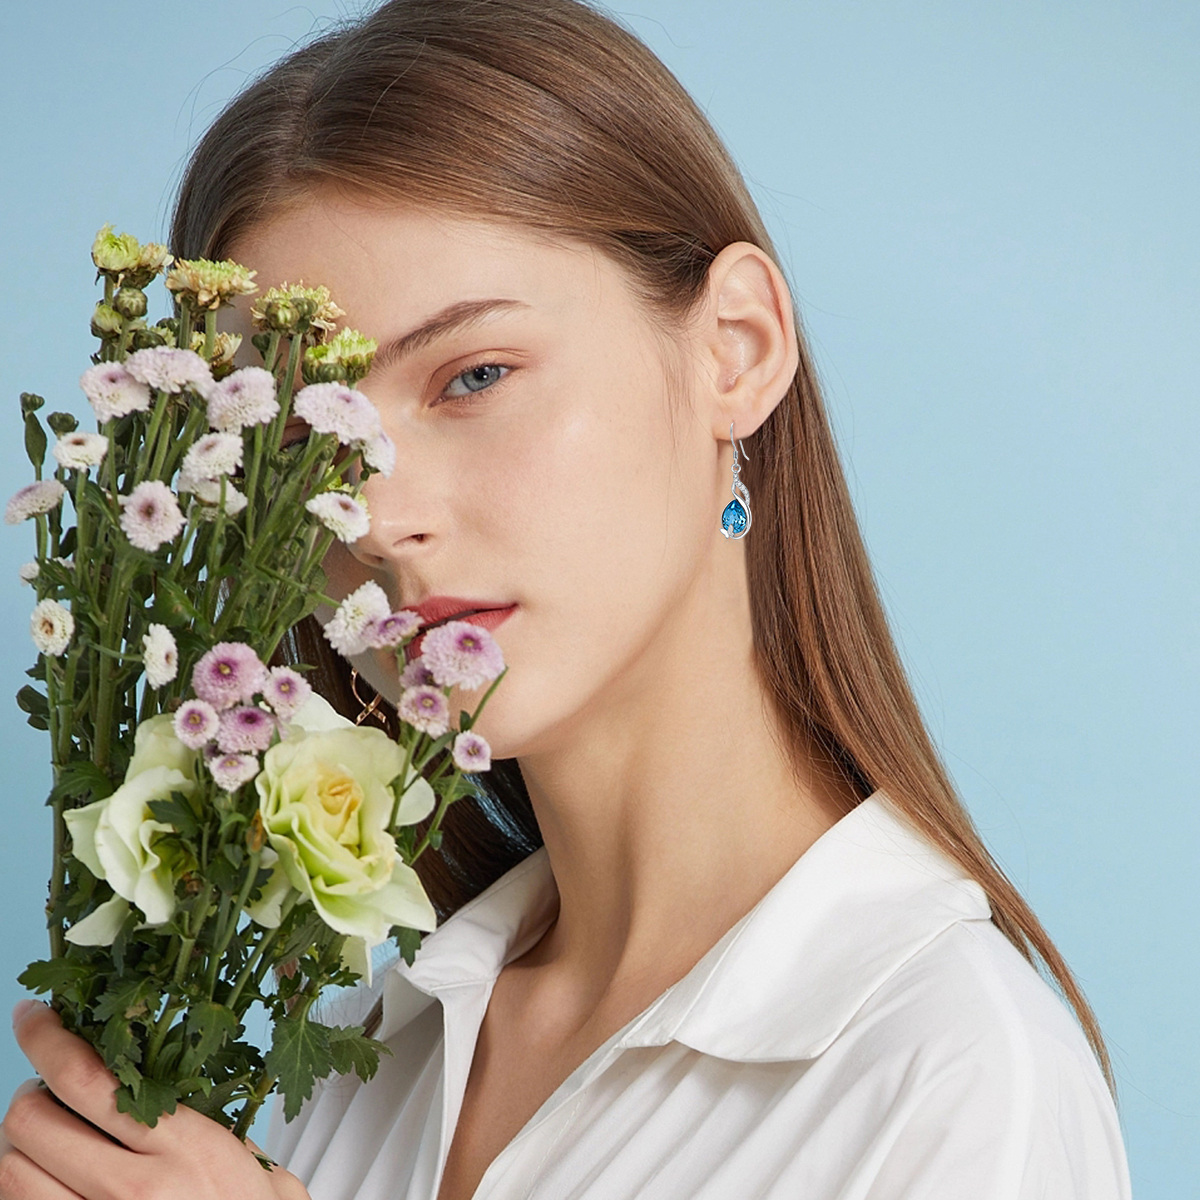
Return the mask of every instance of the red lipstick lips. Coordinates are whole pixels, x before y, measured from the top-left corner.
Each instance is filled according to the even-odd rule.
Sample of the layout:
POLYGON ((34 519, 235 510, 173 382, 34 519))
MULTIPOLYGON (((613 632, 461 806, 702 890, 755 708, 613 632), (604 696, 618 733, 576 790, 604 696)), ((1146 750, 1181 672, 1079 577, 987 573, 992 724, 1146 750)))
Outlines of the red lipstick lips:
POLYGON ((406 648, 406 659, 411 661, 420 654, 424 635, 431 627, 456 619, 468 621, 489 629, 495 628, 516 609, 517 604, 438 595, 427 598, 418 604, 405 606, 411 611, 417 612, 425 622, 422 629, 406 648))

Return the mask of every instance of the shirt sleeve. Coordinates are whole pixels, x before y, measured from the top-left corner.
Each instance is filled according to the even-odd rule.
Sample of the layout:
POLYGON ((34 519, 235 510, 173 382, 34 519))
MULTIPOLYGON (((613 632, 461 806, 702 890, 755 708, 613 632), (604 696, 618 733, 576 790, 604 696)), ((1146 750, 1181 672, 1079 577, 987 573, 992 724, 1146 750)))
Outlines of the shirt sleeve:
POLYGON ((986 1041, 930 1075, 902 1103, 898 1120, 890 1123, 880 1165, 863 1200, 1009 1200, 1130 1200, 1131 1191, 1127 1160, 1116 1109, 1096 1062, 1081 1058, 1079 1046, 1046 1038, 1034 1041, 1016 1053, 998 1054, 996 1041, 986 1041))

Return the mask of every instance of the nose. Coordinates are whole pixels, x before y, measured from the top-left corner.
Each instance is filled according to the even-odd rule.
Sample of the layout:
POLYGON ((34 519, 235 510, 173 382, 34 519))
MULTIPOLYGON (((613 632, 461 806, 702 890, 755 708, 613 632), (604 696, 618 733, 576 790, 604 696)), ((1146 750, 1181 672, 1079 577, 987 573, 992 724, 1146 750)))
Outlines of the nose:
POLYGON ((429 500, 432 492, 426 481, 433 467, 429 457, 420 455, 410 446, 408 454, 397 453, 397 463, 390 475, 372 474, 363 486, 361 494, 367 504, 370 520, 369 531, 346 547, 358 561, 375 570, 384 569, 398 560, 421 550, 432 542, 434 534, 429 500))

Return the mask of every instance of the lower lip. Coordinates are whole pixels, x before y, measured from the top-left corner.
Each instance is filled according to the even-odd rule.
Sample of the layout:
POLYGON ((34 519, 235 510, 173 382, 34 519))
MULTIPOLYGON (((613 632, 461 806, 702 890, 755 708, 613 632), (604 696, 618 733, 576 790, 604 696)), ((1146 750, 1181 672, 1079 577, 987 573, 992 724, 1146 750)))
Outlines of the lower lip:
MULTIPOLYGON (((484 610, 466 617, 455 618, 490 630, 499 625, 515 612, 517 605, 500 609, 484 610)), ((406 659, 410 662, 416 658, 421 652, 425 631, 418 634, 406 647, 406 659)))

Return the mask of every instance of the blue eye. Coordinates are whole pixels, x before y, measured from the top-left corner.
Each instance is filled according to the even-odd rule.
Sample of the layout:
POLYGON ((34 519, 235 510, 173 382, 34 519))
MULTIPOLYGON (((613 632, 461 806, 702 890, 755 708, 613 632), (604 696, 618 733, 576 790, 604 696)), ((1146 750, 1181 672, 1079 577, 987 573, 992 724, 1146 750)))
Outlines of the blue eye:
POLYGON ((512 369, 498 364, 485 363, 469 368, 451 380, 444 394, 455 398, 472 395, 490 387, 512 369), (464 390, 455 390, 454 385, 461 382, 464 390))

